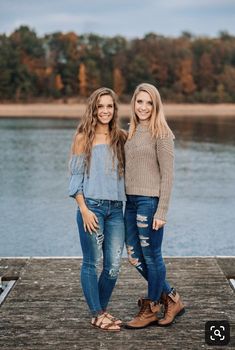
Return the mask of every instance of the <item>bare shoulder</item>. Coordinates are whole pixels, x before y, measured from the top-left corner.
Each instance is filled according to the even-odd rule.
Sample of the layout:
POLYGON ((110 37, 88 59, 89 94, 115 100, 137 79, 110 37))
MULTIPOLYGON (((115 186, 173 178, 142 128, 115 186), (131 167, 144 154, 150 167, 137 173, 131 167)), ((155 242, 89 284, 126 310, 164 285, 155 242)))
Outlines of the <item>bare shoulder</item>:
POLYGON ((81 133, 77 133, 79 134, 75 135, 72 147, 72 153, 75 154, 79 155, 80 154, 84 152, 85 143, 85 139, 83 134, 81 133))

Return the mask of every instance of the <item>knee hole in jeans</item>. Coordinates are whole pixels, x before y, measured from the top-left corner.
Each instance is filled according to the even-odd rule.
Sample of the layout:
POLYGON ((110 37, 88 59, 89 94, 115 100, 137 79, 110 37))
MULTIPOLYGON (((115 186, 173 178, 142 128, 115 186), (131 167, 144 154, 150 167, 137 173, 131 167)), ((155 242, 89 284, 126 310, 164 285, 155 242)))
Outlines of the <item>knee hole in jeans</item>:
POLYGON ((142 269, 141 264, 141 263, 138 258, 133 257, 134 251, 134 247, 129 245, 127 245, 126 250, 127 248, 128 259, 129 263, 137 268, 138 268, 142 269))
POLYGON ((149 239, 150 238, 142 235, 139 236, 140 240, 140 243, 141 247, 146 247, 150 245, 148 241, 149 239))
POLYGON ((116 250, 115 255, 115 259, 112 263, 110 269, 108 270, 108 274, 110 278, 117 278, 118 275, 120 270, 121 260, 122 248, 120 247, 119 246, 116 250))

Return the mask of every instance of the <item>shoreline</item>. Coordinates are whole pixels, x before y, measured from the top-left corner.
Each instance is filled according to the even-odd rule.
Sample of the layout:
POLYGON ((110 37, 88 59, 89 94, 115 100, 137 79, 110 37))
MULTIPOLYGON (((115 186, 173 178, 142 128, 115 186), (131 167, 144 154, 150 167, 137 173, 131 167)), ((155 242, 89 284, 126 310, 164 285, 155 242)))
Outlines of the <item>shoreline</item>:
MULTIPOLYGON (((86 105, 81 103, 68 104, 50 103, 33 103, 29 104, 0 104, 0 118, 23 118, 21 117, 30 118, 61 118, 76 119, 81 117, 85 110, 86 105)), ((179 104, 174 103, 170 104, 165 104, 164 107, 165 114, 167 118, 190 117, 218 117, 235 118, 235 104, 179 104)), ((121 118, 130 116, 130 104, 120 104, 118 113, 121 118)))

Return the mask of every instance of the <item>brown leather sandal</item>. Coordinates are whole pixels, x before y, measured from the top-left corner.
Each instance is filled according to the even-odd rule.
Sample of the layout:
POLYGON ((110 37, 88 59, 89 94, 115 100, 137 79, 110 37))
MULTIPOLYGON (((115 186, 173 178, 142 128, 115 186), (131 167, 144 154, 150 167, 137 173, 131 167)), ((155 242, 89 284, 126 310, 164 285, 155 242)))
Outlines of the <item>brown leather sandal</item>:
POLYGON ((124 323, 119 319, 113 316, 107 312, 105 312, 106 317, 108 318, 117 325, 120 326, 124 323))
POLYGON ((116 332, 120 331, 120 326, 116 324, 108 317, 107 317, 106 313, 103 313, 103 314, 94 318, 92 318, 91 324, 95 327, 105 331, 109 331, 116 332))

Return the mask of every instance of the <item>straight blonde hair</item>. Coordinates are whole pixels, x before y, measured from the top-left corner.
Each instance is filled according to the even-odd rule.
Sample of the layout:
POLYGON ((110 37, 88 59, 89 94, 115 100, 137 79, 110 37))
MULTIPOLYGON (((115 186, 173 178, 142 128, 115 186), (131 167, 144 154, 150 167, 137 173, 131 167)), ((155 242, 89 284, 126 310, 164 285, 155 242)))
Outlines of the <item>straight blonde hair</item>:
POLYGON ((139 92, 143 91, 149 94, 153 104, 153 109, 152 114, 150 119, 149 128, 152 137, 157 137, 162 138, 172 136, 174 139, 174 135, 169 127, 166 120, 161 99, 160 94, 155 86, 151 84, 147 83, 143 83, 138 85, 135 90, 131 102, 131 116, 129 132, 128 139, 131 139, 135 132, 137 126, 139 122, 137 116, 135 112, 135 106, 136 98, 139 92))

